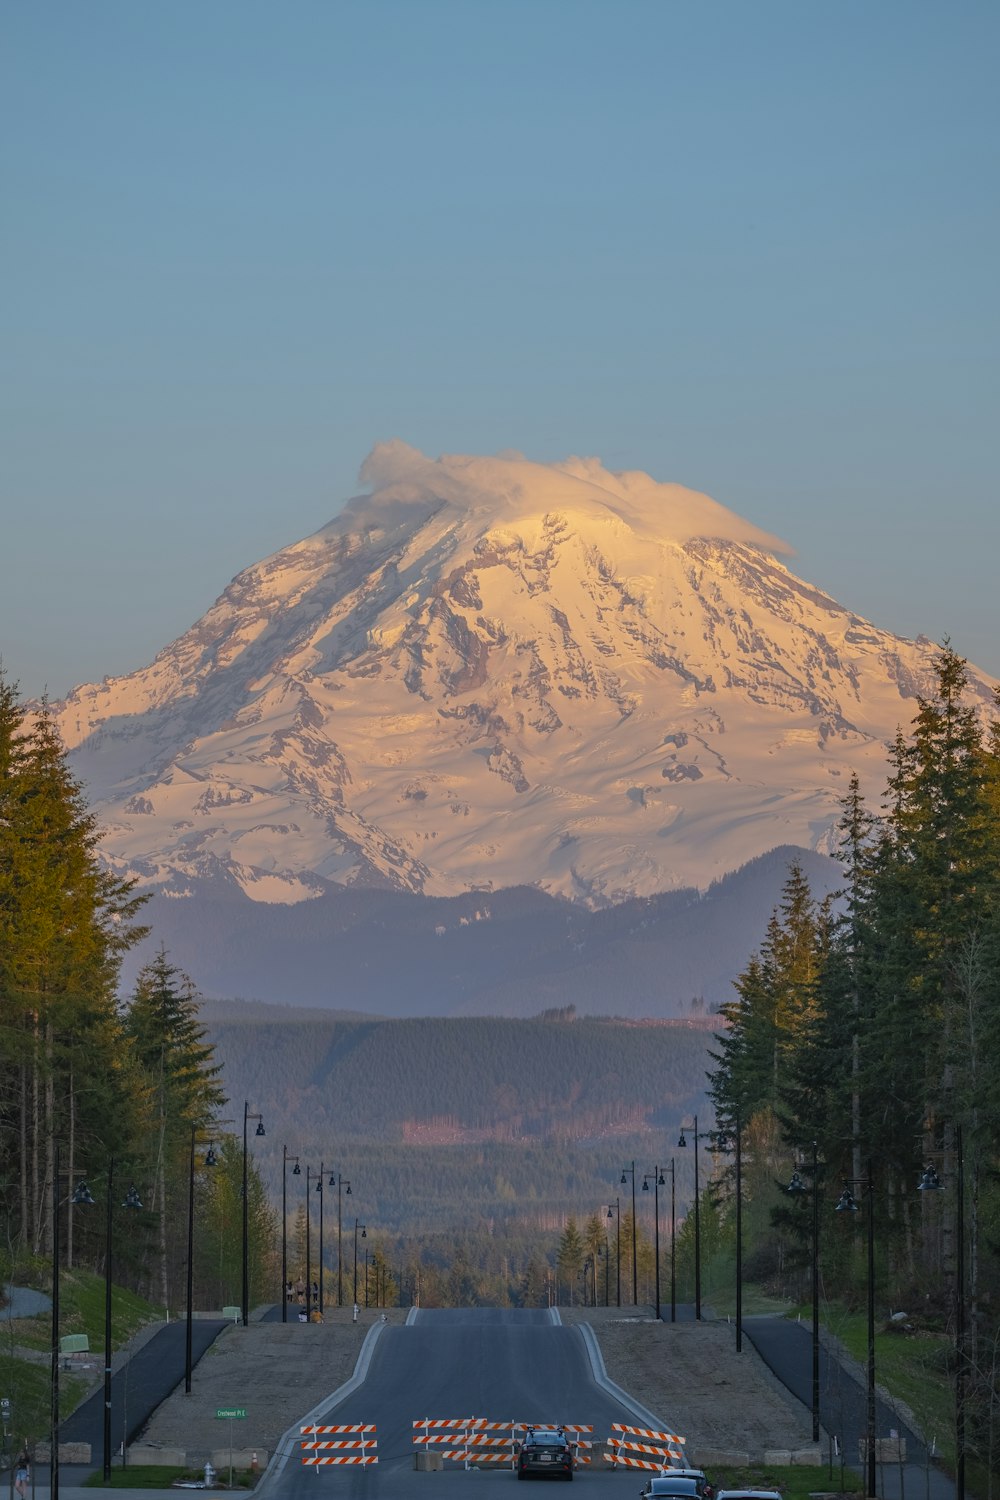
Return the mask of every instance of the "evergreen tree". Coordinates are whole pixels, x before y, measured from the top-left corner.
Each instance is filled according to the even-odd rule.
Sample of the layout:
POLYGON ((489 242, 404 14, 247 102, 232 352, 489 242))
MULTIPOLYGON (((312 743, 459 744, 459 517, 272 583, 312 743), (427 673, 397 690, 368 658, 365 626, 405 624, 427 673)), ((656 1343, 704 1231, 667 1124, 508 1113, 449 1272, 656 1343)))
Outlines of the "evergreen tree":
POLYGON ((190 979, 169 962, 163 949, 141 972, 123 1025, 144 1074, 150 1109, 150 1137, 148 1153, 153 1179, 150 1206, 159 1218, 160 1300, 170 1306, 171 1261, 175 1262, 180 1245, 175 1236, 173 1257, 170 1253, 170 1227, 183 1218, 182 1203, 187 1189, 188 1151, 191 1130, 208 1128, 226 1098, 217 1080, 222 1068, 214 1062, 213 1049, 205 1042, 205 1030, 198 1018, 198 997, 190 979))

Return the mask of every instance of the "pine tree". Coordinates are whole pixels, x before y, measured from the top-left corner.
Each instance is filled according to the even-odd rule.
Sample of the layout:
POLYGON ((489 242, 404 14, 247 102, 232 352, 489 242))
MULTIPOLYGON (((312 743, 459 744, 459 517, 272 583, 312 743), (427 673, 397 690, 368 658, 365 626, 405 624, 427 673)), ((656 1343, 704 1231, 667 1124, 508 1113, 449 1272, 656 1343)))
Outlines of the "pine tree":
POLYGON ((150 1113, 149 1159, 154 1180, 149 1205, 159 1218, 160 1295, 164 1306, 170 1306, 170 1226, 182 1218, 182 1201, 187 1182, 188 1144, 191 1130, 207 1128, 226 1099, 218 1080, 221 1069, 214 1061, 213 1049, 205 1041, 205 1030, 198 1018, 198 997, 190 979, 169 962, 163 949, 141 972, 123 1025, 145 1077, 150 1113))

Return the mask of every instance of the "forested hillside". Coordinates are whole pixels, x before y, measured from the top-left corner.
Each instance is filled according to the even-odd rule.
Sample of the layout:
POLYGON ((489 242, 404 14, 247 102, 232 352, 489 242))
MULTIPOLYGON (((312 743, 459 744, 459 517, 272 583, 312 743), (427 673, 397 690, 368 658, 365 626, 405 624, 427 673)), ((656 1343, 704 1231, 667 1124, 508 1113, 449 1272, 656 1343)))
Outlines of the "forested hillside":
POLYGON ((283 1147, 317 1166, 322 1159, 352 1181, 353 1212, 394 1230, 453 1223, 471 1225, 492 1217, 555 1228, 566 1214, 588 1211, 613 1196, 624 1159, 640 1156, 643 1170, 670 1156, 680 1124, 702 1101, 714 1022, 634 1024, 554 1013, 547 1019, 517 1021, 497 1018, 403 1021, 350 1018, 234 1002, 206 1002, 202 1010, 231 1098, 247 1098, 266 1118, 267 1137, 252 1143, 260 1170, 279 1194, 283 1147))

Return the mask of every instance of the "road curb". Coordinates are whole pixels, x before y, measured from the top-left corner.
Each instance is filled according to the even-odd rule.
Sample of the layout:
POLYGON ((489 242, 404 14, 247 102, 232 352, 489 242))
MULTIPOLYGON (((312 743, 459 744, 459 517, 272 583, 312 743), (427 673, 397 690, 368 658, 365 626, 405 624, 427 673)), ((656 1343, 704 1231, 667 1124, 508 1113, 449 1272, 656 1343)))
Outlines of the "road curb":
POLYGON ((581 1323, 576 1325, 582 1337, 591 1366, 593 1377, 597 1385, 621 1404, 644 1425, 655 1430, 667 1430, 663 1420, 638 1402, 608 1376, 598 1341, 593 1328, 589 1323, 581 1323))
POLYGON ((271 1489, 293 1454, 301 1436, 300 1427, 318 1422, 355 1391, 366 1379, 377 1342, 387 1324, 378 1321, 370 1327, 362 1345, 354 1371, 350 1378, 332 1393, 289 1427, 282 1436, 264 1474, 254 1489, 254 1495, 265 1494, 271 1489))

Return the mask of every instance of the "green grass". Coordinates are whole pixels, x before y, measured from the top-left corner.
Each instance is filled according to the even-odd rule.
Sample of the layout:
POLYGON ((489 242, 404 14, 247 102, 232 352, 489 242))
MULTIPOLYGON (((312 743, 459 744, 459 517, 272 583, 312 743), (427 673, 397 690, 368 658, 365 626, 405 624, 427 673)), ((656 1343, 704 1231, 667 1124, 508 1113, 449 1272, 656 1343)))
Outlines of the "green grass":
MULTIPOLYGON (((0 1386, 12 1402, 12 1428, 17 1441, 48 1437, 50 1416, 50 1365, 47 1357, 38 1362, 18 1356, 18 1348, 34 1350, 46 1357, 51 1346, 51 1316, 46 1312, 35 1317, 5 1321, 0 1347, 0 1386)), ((73 1333, 87 1333, 91 1349, 101 1357, 104 1346, 105 1279, 79 1268, 60 1275, 60 1336, 73 1333)), ((112 1286, 112 1348, 117 1350, 146 1323, 161 1318, 161 1310, 122 1288, 112 1286)), ((85 1377, 60 1371, 60 1409, 63 1416, 71 1412, 93 1386, 85 1377)), ((48 1290, 43 1263, 35 1261, 28 1267, 19 1264, 20 1284, 37 1286, 41 1290, 48 1290)))
MULTIPOLYGON (((953 1470, 955 1460, 954 1389, 948 1369, 954 1341, 940 1333, 919 1330, 913 1334, 884 1331, 876 1324, 875 1349, 876 1382, 891 1396, 903 1402, 912 1412, 922 1435, 928 1443, 934 1442, 946 1468, 953 1470)), ((820 1311, 824 1326, 842 1342, 850 1354, 863 1367, 867 1366, 867 1313, 849 1311, 835 1304, 828 1304, 820 1311)))
MULTIPOLYGON (((123 1488, 168 1489, 178 1480, 203 1480, 203 1471, 167 1465, 137 1466, 114 1468, 109 1481, 105 1482, 102 1476, 95 1474, 90 1476, 86 1482, 87 1487, 100 1488, 123 1488)), ((253 1488, 259 1476, 245 1470, 234 1470, 233 1488, 248 1489, 253 1488)), ((228 1468, 218 1471, 212 1489, 228 1488, 228 1468)))
POLYGON ((709 1477, 716 1490, 728 1488, 738 1489, 753 1488, 772 1489, 780 1491, 785 1500, 806 1500, 809 1495, 818 1492, 860 1492, 863 1488, 860 1478, 848 1470, 841 1476, 840 1468, 835 1468, 832 1478, 828 1466, 785 1466, 758 1464, 737 1467, 712 1467, 709 1477))

